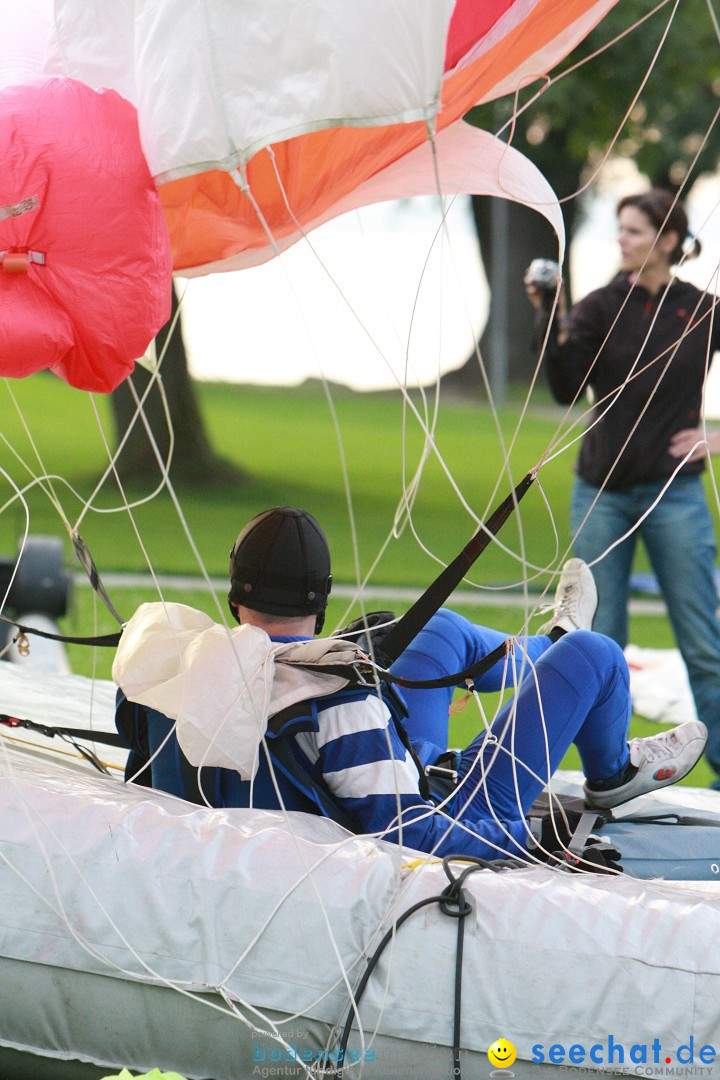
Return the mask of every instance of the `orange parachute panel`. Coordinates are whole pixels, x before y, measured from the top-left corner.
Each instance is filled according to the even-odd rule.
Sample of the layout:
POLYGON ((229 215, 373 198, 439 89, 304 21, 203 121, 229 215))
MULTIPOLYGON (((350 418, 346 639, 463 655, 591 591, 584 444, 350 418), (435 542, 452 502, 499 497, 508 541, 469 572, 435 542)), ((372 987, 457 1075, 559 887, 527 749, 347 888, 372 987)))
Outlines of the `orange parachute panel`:
MULTIPOLYGON (((239 252, 247 253, 242 265, 264 262, 274 255, 274 246, 289 237, 298 238, 347 194, 429 138, 425 123, 416 122, 364 128, 337 126, 300 135, 259 151, 247 164, 244 176, 217 168, 158 185, 170 233, 174 270, 188 274, 233 267, 232 258, 239 252)), ((537 79, 574 46, 616 1, 607 0, 541 0, 521 4, 503 0, 479 5, 473 0, 460 0, 454 11, 447 42, 446 63, 453 66, 443 80, 441 106, 435 120, 436 131, 446 128, 479 102, 508 92, 508 80, 519 86, 537 79)))

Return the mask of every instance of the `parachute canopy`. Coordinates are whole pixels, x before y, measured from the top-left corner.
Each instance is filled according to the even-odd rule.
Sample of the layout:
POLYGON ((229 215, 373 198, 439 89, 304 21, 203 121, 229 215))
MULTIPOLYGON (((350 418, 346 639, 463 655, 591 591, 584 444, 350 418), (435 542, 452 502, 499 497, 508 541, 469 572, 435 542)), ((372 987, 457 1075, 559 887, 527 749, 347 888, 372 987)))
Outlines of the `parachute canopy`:
POLYGON ((188 276, 261 264, 324 221, 360 205, 413 195, 479 193, 523 201, 548 217, 563 243, 562 219, 556 198, 537 168, 504 143, 461 122, 467 109, 539 79, 584 36, 617 0, 366 0, 354 6, 338 0, 209 0, 201 6, 173 0, 27 0, 20 6, 4 0, 7 30, 0 45, 0 131, 7 163, 0 185, 0 371, 19 376, 47 366, 78 388, 110 391, 125 377, 169 314, 168 234, 174 270, 188 276), (33 80, 41 61, 49 81, 33 80))
POLYGON ((99 92, 71 79, 46 79, 0 90, 0 143, 3 165, 0 175, 0 373, 18 378, 48 367, 76 388, 110 391, 131 372, 135 362, 170 315, 170 252, 161 205, 140 145, 135 108, 113 91, 99 92))
MULTIPOLYGON (((175 269, 187 276, 261 263, 321 222, 352 206, 406 195, 392 175, 384 182, 384 170, 427 143, 429 135, 453 125, 472 105, 516 90, 545 73, 597 23, 616 0, 367 0, 356 6, 341 0, 218 0, 198 6, 173 0, 56 0, 47 70, 98 86, 111 86, 137 105, 142 143, 166 212, 175 269)), ((413 194, 437 192, 434 157, 429 150, 414 159, 413 194)), ((486 141, 472 128, 460 124, 465 160, 479 163, 486 152, 486 141)), ((448 193, 483 191, 471 167, 448 193)), ((508 197, 499 175, 492 193, 508 197)), ((537 191, 534 200, 540 209, 548 194, 537 191)))

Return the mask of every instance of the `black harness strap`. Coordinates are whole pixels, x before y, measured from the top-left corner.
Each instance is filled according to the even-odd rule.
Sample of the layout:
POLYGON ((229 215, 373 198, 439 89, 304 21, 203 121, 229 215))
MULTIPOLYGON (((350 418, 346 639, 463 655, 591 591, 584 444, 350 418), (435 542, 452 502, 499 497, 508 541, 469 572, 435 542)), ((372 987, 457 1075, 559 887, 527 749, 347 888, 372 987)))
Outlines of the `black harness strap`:
POLYGON ((462 671, 433 679, 423 680, 413 680, 404 678, 367 662, 360 660, 354 664, 342 665, 293 663, 292 666, 347 679, 352 685, 369 687, 375 686, 375 679, 407 689, 432 689, 452 687, 471 682, 482 675, 506 655, 511 639, 507 639, 479 661, 462 671))
POLYGON ((275 764, 292 783, 307 797, 317 805, 323 815, 337 822, 349 831, 358 832, 351 818, 341 807, 326 788, 305 767, 289 745, 289 739, 293 733, 288 727, 293 721, 310 716, 310 699, 291 705, 270 717, 267 726, 267 746, 275 764))
POLYGON ((0 723, 11 728, 21 728, 39 733, 49 738, 57 736, 72 745, 74 749, 100 772, 109 776, 110 771, 91 749, 80 744, 77 740, 82 739, 125 748, 127 743, 117 734, 84 729, 66 728, 59 726, 42 724, 32 721, 11 716, 7 714, 0 714, 0 723))
POLYGON ((77 531, 72 531, 71 538, 75 553, 81 565, 85 571, 94 590, 101 598, 107 609, 121 626, 124 621, 115 608, 103 584, 96 566, 84 540, 77 531))
POLYGON ((517 486, 494 511, 488 521, 481 526, 456 558, 446 567, 429 587, 383 638, 376 652, 377 661, 385 668, 389 668, 458 586, 469 569, 510 516, 535 479, 535 471, 530 471, 517 486))
POLYGON ((47 639, 73 644, 90 645, 105 647, 116 647, 119 643, 121 636, 121 631, 106 635, 94 637, 79 637, 67 636, 53 633, 22 624, 3 615, 0 615, 0 621, 16 627, 23 635, 33 635, 47 639))
POLYGON ((338 804, 327 789, 323 787, 299 761, 285 737, 281 736, 268 741, 268 748, 275 764, 291 782, 295 784, 321 811, 322 815, 335 821, 352 833, 357 833, 357 828, 351 818, 338 804))
MULTIPOLYGON (((267 726, 268 737, 267 744, 271 754, 282 767, 287 778, 296 783, 306 794, 310 792, 314 801, 319 805, 324 815, 332 818, 351 831, 357 831, 352 819, 339 805, 328 791, 301 763, 288 744, 288 739, 294 732, 286 730, 289 722, 309 715, 309 707, 311 699, 290 706, 269 718, 267 726)), ((386 689, 392 697, 395 708, 390 710, 397 733, 403 746, 412 760, 418 772, 420 794, 428 801, 431 795, 428 777, 414 748, 399 713, 407 714, 404 704, 389 685, 386 689)))
POLYGON ((127 742, 117 733, 113 733, 88 729, 68 728, 56 725, 47 725, 37 722, 12 716, 8 714, 0 714, 0 723, 11 728, 21 728, 42 734, 49 738, 57 736, 75 738, 79 738, 117 747, 127 748, 127 742))

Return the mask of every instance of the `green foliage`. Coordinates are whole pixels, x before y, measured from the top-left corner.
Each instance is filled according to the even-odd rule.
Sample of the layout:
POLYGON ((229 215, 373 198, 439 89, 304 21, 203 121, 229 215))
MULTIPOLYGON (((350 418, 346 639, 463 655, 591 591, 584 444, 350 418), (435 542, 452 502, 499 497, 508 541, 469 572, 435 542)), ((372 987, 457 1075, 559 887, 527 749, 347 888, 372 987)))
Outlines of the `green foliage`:
MULTIPOLYGON (((720 102, 720 52, 717 27, 707 0, 690 0, 658 6, 655 0, 635 0, 631 3, 617 3, 578 47, 551 74, 551 83, 519 117, 512 131, 512 143, 534 161, 562 197, 574 194, 581 171, 596 166, 619 132, 613 155, 636 161, 639 170, 658 184, 679 186, 692 166, 693 181, 704 172, 714 171, 718 162, 717 139, 711 135, 694 166, 693 161, 713 121, 720 102), (635 104, 634 99, 647 73, 648 78, 635 104), (579 64, 576 70, 559 77, 579 64)), ((514 107, 510 99, 472 110, 473 122, 495 131, 514 107)), ((520 109, 543 88, 537 81, 522 91, 517 103, 520 109)))

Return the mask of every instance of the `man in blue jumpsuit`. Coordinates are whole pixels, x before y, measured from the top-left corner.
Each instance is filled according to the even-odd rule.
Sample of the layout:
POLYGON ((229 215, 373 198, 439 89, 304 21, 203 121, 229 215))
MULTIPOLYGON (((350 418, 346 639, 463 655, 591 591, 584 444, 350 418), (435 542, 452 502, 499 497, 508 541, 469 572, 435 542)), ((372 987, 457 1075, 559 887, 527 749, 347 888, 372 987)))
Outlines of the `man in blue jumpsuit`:
MULTIPOLYGON (((553 618, 540 635, 514 640, 508 655, 475 681, 478 693, 497 691, 513 683, 513 664, 520 680, 513 696, 465 750, 447 755, 448 713, 453 688, 404 689, 402 695, 356 686, 308 702, 286 729, 286 756, 263 755, 253 786, 228 768, 189 770, 175 738, 171 721, 155 711, 145 710, 151 786, 214 806, 259 806, 329 812, 317 793, 326 794, 355 831, 379 836, 434 855, 465 854, 487 859, 540 853, 549 836, 532 837, 526 816, 572 743, 577 746, 585 775, 585 800, 591 807, 609 808, 683 778, 703 753, 707 731, 697 720, 645 739, 626 739, 631 710, 628 670, 622 651, 613 641, 590 630, 597 599, 592 576, 585 564, 575 558, 566 564, 558 587, 553 618)), ((321 632, 331 582, 329 546, 319 525, 309 513, 294 507, 276 507, 253 518, 241 532, 230 556, 230 610, 238 622, 261 628, 276 642, 304 641, 321 632)), ((443 608, 424 627, 392 666, 392 673, 408 680, 429 679, 466 670, 507 638, 443 608)), ((145 761, 131 753, 126 776, 135 780, 145 761)))

